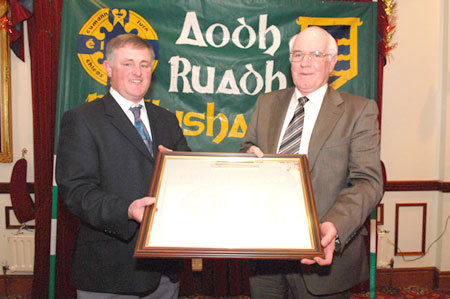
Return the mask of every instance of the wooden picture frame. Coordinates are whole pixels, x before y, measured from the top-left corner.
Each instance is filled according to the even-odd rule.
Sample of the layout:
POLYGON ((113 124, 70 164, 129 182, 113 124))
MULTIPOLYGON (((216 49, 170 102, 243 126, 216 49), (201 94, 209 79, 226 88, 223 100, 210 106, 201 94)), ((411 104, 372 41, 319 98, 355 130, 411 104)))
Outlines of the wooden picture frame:
MULTIPOLYGON (((14 211, 12 207, 8 206, 6 206, 5 209, 5 225, 6 229, 18 229, 22 226, 16 218, 14 214, 14 211)), ((26 224, 27 228, 33 229, 35 228, 34 221, 33 219, 33 224, 27 225, 29 224, 26 224)))
MULTIPOLYGON (((394 256, 420 256, 425 255, 426 226, 427 208, 427 203, 396 203, 395 220, 395 244, 394 256), (422 219, 416 222, 407 221, 402 223, 400 218, 401 212, 400 210, 407 211, 411 212, 418 209, 422 209, 422 219), (405 250, 404 245, 402 242, 402 236, 407 236, 412 238, 418 241, 419 245, 419 250, 405 250), (416 234, 407 234, 400 236, 400 226, 404 225, 410 227, 415 224, 420 232, 416 234)), ((406 219, 412 219, 414 218, 408 217, 403 217, 406 219)))
POLYGON ((379 225, 383 225, 384 223, 384 205, 383 203, 379 203, 377 207, 377 213, 376 224, 379 225))
MULTIPOLYGON (((0 30, 0 81, 1 79, 0 88, 0 132, 0 162, 5 163, 9 163, 13 161, 12 152, 12 139, 11 116, 11 82, 10 59, 10 55, 9 38, 8 33, 5 27, 1 25, 0 30)), ((9 12, 9 8, 8 1, 4 0, 0 0, 0 17, 8 16, 9 12)))
POLYGON ((297 259, 324 256, 320 243, 320 232, 309 174, 306 155, 266 155, 262 159, 249 154, 224 153, 172 152, 170 153, 159 153, 149 195, 156 198, 156 203, 145 210, 134 257, 147 258, 163 257, 168 258, 234 258, 257 259, 297 259))

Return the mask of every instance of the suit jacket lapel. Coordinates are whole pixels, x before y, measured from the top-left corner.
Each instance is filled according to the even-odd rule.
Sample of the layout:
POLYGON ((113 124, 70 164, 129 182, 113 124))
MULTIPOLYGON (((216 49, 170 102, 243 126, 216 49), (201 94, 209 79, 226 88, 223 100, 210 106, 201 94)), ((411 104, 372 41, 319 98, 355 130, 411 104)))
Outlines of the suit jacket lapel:
POLYGON ((308 152, 308 162, 310 171, 312 171, 319 152, 325 142, 333 130, 336 123, 341 116, 344 111, 343 107, 341 107, 343 100, 337 91, 333 90, 332 88, 328 87, 318 116, 311 136, 308 152))
POLYGON ((269 128, 267 136, 269 152, 276 153, 278 145, 278 142, 280 138, 282 128, 291 99, 293 94, 295 90, 294 88, 289 88, 279 93, 278 98, 273 103, 275 104, 271 107, 272 111, 268 116, 272 118, 269 123, 271 124, 270 128, 269 128))
POLYGON ((127 139, 136 147, 147 157, 152 160, 152 158, 141 137, 136 129, 125 114, 121 108, 108 92, 103 98, 105 109, 105 113, 110 120, 113 126, 115 126, 124 136, 127 139))
POLYGON ((153 152, 155 157, 157 156, 158 152, 157 146, 160 139, 160 132, 164 129, 159 127, 159 125, 163 124, 164 122, 159 120, 159 115, 153 108, 151 103, 147 102, 145 102, 146 107, 149 121, 151 129, 152 142, 153 146, 153 152))

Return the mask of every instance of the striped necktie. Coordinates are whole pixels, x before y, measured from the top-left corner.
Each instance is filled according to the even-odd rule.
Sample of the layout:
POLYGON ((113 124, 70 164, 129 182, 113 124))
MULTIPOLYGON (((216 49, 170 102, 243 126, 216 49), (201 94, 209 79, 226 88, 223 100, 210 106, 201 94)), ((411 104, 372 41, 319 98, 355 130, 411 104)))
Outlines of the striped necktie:
POLYGON ((134 125, 139 133, 151 155, 153 156, 153 148, 152 141, 148 132, 140 116, 141 112, 142 105, 137 105, 139 106, 131 107, 130 109, 134 116, 135 120, 134 125))
POLYGON ((282 154, 298 154, 302 135, 304 116, 304 106, 308 99, 307 97, 302 97, 298 99, 298 104, 294 113, 294 115, 288 126, 286 130, 280 146, 279 153, 282 154))

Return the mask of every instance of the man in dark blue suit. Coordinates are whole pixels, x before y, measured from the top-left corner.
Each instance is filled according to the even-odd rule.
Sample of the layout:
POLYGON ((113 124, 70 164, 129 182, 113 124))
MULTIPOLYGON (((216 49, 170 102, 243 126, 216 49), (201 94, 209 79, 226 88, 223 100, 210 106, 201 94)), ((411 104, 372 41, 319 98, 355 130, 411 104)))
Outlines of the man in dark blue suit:
POLYGON ((149 43, 133 34, 124 34, 113 39, 107 44, 104 66, 110 81, 110 90, 103 98, 90 103, 85 103, 64 113, 61 123, 56 165, 56 180, 61 194, 70 212, 81 220, 72 258, 71 281, 76 288, 78 298, 177 298, 179 286, 178 275, 182 266, 178 261, 158 259, 134 259, 133 255, 143 214, 145 207, 153 204, 155 199, 147 196, 153 174, 156 157, 159 151, 190 151, 174 114, 142 100, 151 83, 154 50, 149 43))

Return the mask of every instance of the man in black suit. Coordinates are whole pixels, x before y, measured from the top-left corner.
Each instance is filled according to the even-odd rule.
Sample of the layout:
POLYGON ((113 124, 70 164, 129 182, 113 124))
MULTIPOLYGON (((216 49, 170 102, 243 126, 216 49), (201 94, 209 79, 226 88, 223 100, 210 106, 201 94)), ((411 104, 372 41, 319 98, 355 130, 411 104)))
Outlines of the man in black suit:
POLYGON ((157 259, 134 259, 133 255, 140 225, 145 207, 153 204, 155 199, 147 196, 154 169, 155 160, 158 152, 171 150, 186 151, 190 150, 174 114, 143 100, 151 81, 154 52, 150 44, 134 34, 123 34, 112 39, 107 46, 104 67, 110 80, 110 90, 103 98, 90 103, 85 103, 64 113, 61 123, 56 165, 56 179, 60 192, 68 208, 81 222, 72 256, 71 281, 76 288, 78 298, 177 298, 179 286, 178 275, 181 269, 180 262, 157 259))

